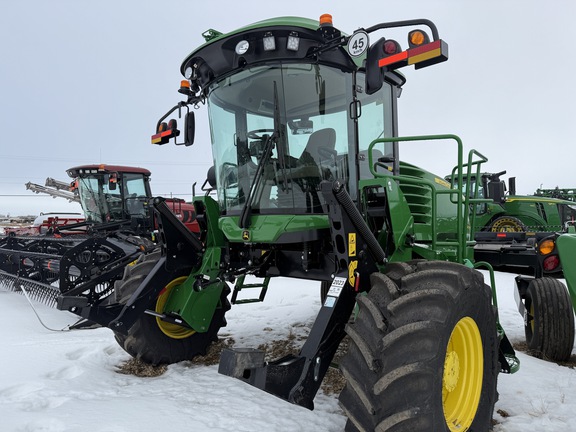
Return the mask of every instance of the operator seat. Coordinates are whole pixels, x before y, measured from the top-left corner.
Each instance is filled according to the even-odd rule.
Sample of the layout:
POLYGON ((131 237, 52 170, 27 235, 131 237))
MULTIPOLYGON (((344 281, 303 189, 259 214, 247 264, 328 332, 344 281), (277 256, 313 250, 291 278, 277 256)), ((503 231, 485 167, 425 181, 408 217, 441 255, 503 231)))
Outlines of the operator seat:
POLYGON ((299 188, 294 188, 294 197, 296 207, 305 207, 309 213, 322 212, 318 191, 319 184, 323 179, 327 179, 331 177, 330 169, 326 165, 336 154, 335 148, 336 142, 336 131, 332 128, 325 128, 314 132, 310 136, 304 150, 298 160, 296 168, 292 170, 293 175, 293 179, 299 188))
POLYGON ((140 199, 136 193, 132 193, 129 197, 126 198, 126 205, 128 212, 128 219, 133 216, 144 216, 146 212, 144 208, 144 201, 140 199))
POLYGON ((314 165, 321 169, 322 161, 326 161, 327 157, 326 154, 335 153, 336 135, 334 128, 324 128, 326 129, 321 129, 311 134, 309 138, 306 146, 298 161, 299 161, 299 165, 314 165), (322 154, 322 150, 324 150, 324 155, 322 154))

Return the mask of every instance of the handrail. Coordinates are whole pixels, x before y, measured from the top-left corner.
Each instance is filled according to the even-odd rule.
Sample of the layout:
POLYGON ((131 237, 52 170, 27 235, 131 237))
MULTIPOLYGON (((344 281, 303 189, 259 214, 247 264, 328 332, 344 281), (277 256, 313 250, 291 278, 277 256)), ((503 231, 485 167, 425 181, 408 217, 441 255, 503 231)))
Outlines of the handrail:
MULTIPOLYGON (((462 141, 458 136, 451 134, 443 134, 441 135, 432 135, 397 137, 379 138, 372 141, 368 148, 368 159, 370 172, 375 178, 382 177, 393 178, 400 182, 411 184, 426 185, 431 189, 431 206, 432 220, 431 224, 432 238, 432 247, 441 246, 456 246, 456 255, 458 262, 464 262, 466 248, 469 244, 468 239, 473 240, 472 232, 473 224, 469 225, 470 217, 470 205, 480 202, 478 198, 472 198, 467 194, 463 194, 461 189, 454 189, 452 184, 450 188, 443 190, 437 190, 433 181, 404 175, 393 175, 380 173, 375 170, 372 151, 377 143, 389 143, 424 141, 455 141, 457 149, 457 164, 453 171, 453 179, 455 172, 459 185, 462 185, 464 175, 463 171, 465 166, 469 171, 472 166, 477 165, 477 171, 482 163, 487 161, 486 157, 474 150, 469 153, 467 165, 463 164, 463 146, 462 141), (450 196, 451 203, 456 196, 456 217, 458 222, 456 228, 456 242, 447 241, 439 242, 436 237, 437 229, 437 196, 441 194, 446 194, 450 196), (475 154, 480 160, 472 161, 475 154)), ((471 176, 467 175, 469 181, 471 176)))

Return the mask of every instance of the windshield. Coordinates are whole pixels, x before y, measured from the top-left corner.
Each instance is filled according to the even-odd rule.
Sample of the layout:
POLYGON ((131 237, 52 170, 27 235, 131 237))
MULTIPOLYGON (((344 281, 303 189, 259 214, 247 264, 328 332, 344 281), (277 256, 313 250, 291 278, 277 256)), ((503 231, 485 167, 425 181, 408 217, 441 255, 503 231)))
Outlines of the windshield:
POLYGON ((146 212, 147 198, 146 180, 142 174, 125 173, 120 177, 112 174, 98 174, 82 176, 78 182, 80 200, 87 220, 99 223, 128 220, 133 215, 145 216, 146 212))
MULTIPOLYGON (((379 93, 367 97, 357 85, 358 98, 361 102, 361 115, 358 121, 359 148, 356 148, 356 128, 350 113, 353 97, 353 74, 323 65, 303 64, 274 65, 246 69, 219 81, 211 86, 208 99, 210 115, 213 153, 216 172, 218 199, 223 213, 238 214, 251 194, 251 211, 259 214, 284 213, 296 214, 309 213, 322 213, 324 200, 318 187, 323 180, 340 180, 346 185, 352 197, 356 197, 357 160, 362 179, 370 176, 366 151, 371 141, 377 138, 392 136, 392 109, 383 109, 390 106, 391 89, 386 84, 379 93), (255 182, 257 170, 260 178, 255 182)), ((374 152, 378 156, 390 154, 392 146, 380 144, 380 148, 374 152)))

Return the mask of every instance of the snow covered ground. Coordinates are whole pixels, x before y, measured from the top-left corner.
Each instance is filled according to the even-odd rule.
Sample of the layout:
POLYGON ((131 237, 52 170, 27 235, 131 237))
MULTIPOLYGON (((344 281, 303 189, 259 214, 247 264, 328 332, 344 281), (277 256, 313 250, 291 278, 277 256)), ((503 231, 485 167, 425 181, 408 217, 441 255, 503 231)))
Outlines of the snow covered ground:
MULTIPOLYGON (((315 400, 316 409, 312 411, 292 405, 234 379, 217 374, 217 366, 196 365, 186 362, 169 366, 161 376, 143 378, 119 373, 117 368, 130 358, 115 342, 111 331, 105 328, 73 331, 50 331, 42 327, 24 296, 0 289, 0 417, 0 432, 143 432, 164 430, 179 431, 295 431, 342 431, 345 421, 335 395, 320 393, 315 400)), ((573 367, 559 366, 518 353, 522 369, 515 375, 499 375, 500 399, 495 407, 496 432, 555 431, 575 430, 576 420, 576 372, 573 367)), ((311 324, 319 307, 319 283, 280 279, 271 287, 264 303, 233 306, 227 316, 228 326, 221 331, 221 336, 233 338, 236 346, 255 347, 263 343, 301 333, 311 324)), ((513 295, 513 274, 497 273, 501 321, 512 342, 524 340, 522 319, 516 310, 513 295)), ((74 315, 33 303, 45 324, 54 329, 62 329, 76 320, 74 315)))

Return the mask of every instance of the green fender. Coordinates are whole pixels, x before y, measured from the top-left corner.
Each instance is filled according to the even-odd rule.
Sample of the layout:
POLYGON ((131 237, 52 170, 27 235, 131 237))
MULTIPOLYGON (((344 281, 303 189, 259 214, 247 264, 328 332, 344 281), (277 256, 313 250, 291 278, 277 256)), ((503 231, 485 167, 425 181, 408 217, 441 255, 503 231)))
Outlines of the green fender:
POLYGON ((564 275, 568 288, 574 310, 576 311, 576 238, 576 234, 562 234, 557 239, 556 243, 562 265, 564 275))
POLYGON ((174 287, 166 304, 164 310, 182 318, 191 328, 201 333, 208 331, 213 316, 216 308, 221 307, 220 300, 222 291, 226 286, 226 282, 220 279, 220 265, 222 253, 222 249, 225 245, 224 234, 218 227, 218 223, 220 212, 217 202, 209 196, 195 198, 194 204, 196 208, 196 214, 203 214, 205 225, 205 250, 199 267, 193 270, 186 280, 174 287))

